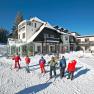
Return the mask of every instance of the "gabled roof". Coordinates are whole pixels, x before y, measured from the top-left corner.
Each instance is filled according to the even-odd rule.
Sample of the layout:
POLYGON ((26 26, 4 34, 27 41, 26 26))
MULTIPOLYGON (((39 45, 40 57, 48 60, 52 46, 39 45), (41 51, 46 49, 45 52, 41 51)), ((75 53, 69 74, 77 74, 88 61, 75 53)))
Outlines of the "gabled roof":
POLYGON ((45 23, 45 22, 36 17, 34 17, 29 20, 32 21, 34 20, 38 22, 45 23))
MULTIPOLYGON (((46 22, 43 21, 36 17, 34 17, 30 19, 30 21, 34 21, 33 20, 46 24, 45 27, 47 27, 57 31, 58 33, 62 33, 60 31, 53 27, 50 23, 46 22)), ((63 31, 62 34, 65 34, 63 31)))
POLYGON ((56 29, 51 26, 48 22, 45 22, 35 34, 28 40, 27 39, 27 43, 33 42, 33 41, 44 28, 46 27, 51 29, 57 31, 56 29))

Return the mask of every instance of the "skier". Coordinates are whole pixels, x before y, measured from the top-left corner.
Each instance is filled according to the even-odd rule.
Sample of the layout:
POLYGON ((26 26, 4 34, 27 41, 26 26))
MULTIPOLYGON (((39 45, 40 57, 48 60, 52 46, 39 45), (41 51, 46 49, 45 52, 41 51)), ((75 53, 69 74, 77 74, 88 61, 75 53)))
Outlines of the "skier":
POLYGON ((46 73, 45 69, 45 65, 46 61, 43 57, 43 55, 39 61, 40 69, 41 69, 41 73, 46 73))
POLYGON ((21 68, 19 63, 19 59, 21 62, 21 59, 19 55, 17 54, 13 56, 12 60, 15 60, 15 64, 14 68, 16 68, 20 69, 21 68))
POLYGON ((55 78, 56 76, 56 66, 57 62, 56 62, 54 57, 52 57, 50 61, 48 63, 50 66, 50 78, 52 78, 52 70, 54 73, 55 78))
POLYGON ((62 60, 61 58, 59 65, 60 63, 60 78, 64 77, 65 70, 66 66, 66 60, 64 56, 62 56, 62 60))
POLYGON ((26 65, 26 69, 27 73, 30 73, 29 65, 30 61, 30 57, 29 59, 28 55, 26 55, 25 60, 26 65))
POLYGON ((74 74, 74 72, 76 68, 75 68, 77 61, 76 60, 72 60, 72 61, 68 63, 68 69, 67 67, 68 73, 68 78, 66 79, 70 79, 73 80, 74 74))

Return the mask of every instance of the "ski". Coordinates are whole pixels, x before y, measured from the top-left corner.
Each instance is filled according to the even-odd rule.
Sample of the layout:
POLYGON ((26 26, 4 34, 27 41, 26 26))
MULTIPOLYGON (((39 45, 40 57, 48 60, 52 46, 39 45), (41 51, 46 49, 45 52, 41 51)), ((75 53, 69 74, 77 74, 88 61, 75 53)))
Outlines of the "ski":
POLYGON ((46 82, 47 83, 53 78, 49 78, 46 82))
POLYGON ((56 80, 56 76, 55 78, 49 78, 46 82, 46 83, 50 81, 52 79, 53 79, 52 83, 53 82, 56 80))

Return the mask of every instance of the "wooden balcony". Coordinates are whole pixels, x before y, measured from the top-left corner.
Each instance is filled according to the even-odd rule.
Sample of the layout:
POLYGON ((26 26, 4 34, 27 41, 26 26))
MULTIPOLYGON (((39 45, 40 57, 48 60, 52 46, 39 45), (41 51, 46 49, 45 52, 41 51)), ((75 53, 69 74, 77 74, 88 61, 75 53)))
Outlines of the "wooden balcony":
POLYGON ((80 42, 79 45, 86 46, 94 46, 94 41, 90 41, 86 42, 80 42))

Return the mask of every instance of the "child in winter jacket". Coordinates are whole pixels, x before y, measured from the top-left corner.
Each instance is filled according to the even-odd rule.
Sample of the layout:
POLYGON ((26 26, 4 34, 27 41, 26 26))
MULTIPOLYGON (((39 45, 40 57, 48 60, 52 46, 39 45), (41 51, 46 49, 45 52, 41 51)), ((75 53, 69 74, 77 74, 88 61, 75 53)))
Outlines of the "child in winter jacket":
POLYGON ((30 61, 30 57, 29 59, 28 55, 26 55, 25 60, 26 65, 26 69, 27 73, 30 73, 29 65, 30 61))
POLYGON ((40 69, 41 69, 41 73, 46 73, 45 68, 45 64, 46 62, 44 58, 43 59, 43 55, 39 61, 40 69))
POLYGON ((60 78, 64 77, 65 70, 66 66, 66 60, 64 56, 62 56, 62 59, 60 61, 60 78))
POLYGON ((54 57, 52 57, 50 61, 48 63, 50 66, 50 78, 52 78, 52 70, 54 72, 54 76, 56 76, 56 66, 57 62, 56 62, 54 57))
POLYGON ((69 74, 68 75, 68 80, 70 77, 72 81, 73 80, 74 74, 76 68, 75 68, 77 61, 76 60, 72 60, 72 61, 68 63, 68 68, 67 69, 69 74))
POLYGON ((21 61, 21 59, 19 55, 17 54, 13 56, 12 60, 15 60, 15 64, 14 68, 19 68, 20 70, 20 66, 19 61, 21 61))

